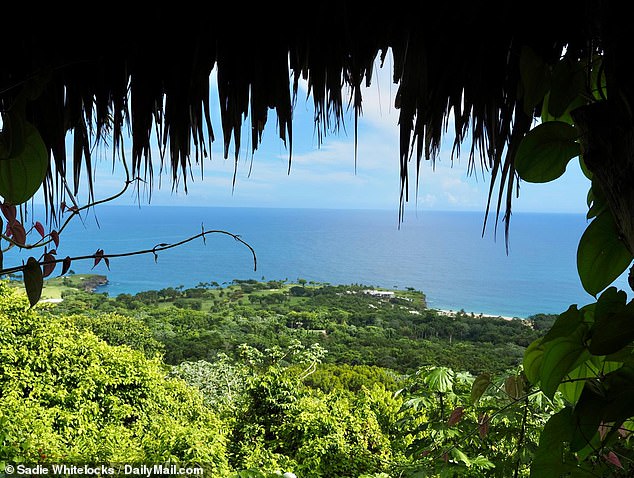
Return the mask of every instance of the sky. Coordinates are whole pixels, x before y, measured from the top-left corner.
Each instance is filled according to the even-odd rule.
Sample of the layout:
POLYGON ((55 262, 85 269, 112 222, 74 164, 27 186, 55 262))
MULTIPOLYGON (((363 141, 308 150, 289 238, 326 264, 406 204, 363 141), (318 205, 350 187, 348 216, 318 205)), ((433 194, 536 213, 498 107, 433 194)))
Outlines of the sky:
MULTIPOLYGON (((262 143, 253 156, 250 152, 249 127, 245 124, 235 187, 232 183, 234 174, 233 145, 227 160, 223 158, 217 91, 214 71, 211 78, 212 121, 217 138, 212 147, 211 159, 204 160, 202 177, 199 166, 193 165, 194 177, 188 180, 188 194, 181 188, 173 192, 168 171, 163 176, 160 187, 156 184, 152 191, 151 204, 160 205, 252 207, 289 207, 399 210, 398 110, 393 107, 397 86, 391 82, 391 64, 389 56, 382 69, 377 63, 371 87, 363 89, 363 114, 359 121, 356 171, 354 156, 354 124, 352 112, 347 115, 346 128, 326 136, 322 144, 318 144, 313 121, 312 99, 306 99, 306 85, 301 83, 293 120, 293 153, 290 175, 288 171, 288 152, 277 134, 275 113, 271 110, 262 143)), ((410 198, 405 207, 405 214, 428 210, 452 210, 485 211, 490 177, 481 174, 467 175, 467 157, 450 160, 452 136, 451 130, 434 167, 426 161, 422 166, 416 195, 415 164, 411 163, 410 198)), ((521 183, 519 198, 514 201, 514 212, 586 212, 586 198, 589 182, 582 174, 577 161, 573 160, 564 176, 549 184, 521 183)), ((111 153, 103 149, 96 168, 95 190, 97 198, 108 196, 120 189, 123 182, 122 167, 112 168, 111 153)), ((139 198, 135 192, 128 191, 115 204, 138 204, 139 198)), ((147 197, 141 196, 141 204, 148 204, 147 197)))

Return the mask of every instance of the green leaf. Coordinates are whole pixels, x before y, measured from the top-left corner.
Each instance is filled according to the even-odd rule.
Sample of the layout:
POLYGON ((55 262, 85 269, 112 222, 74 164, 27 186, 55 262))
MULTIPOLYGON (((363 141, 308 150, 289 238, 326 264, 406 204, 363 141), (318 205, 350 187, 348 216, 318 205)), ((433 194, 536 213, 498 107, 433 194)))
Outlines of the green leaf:
POLYGON ((453 372, 451 369, 444 367, 436 367, 429 372, 428 372, 424 380, 432 391, 444 393, 452 391, 453 385, 453 372))
POLYGON ((478 456, 472 459, 471 460, 472 465, 477 468, 484 469, 491 469, 495 468, 495 464, 490 461, 485 457, 481 455, 478 455, 478 456))
POLYGON ((451 455, 453 459, 457 462, 463 462, 467 467, 471 466, 471 462, 466 454, 460 450, 456 448, 452 448, 450 452, 451 455))
POLYGON ((552 399, 563 378, 578 366, 589 358, 589 354, 583 342, 587 327, 582 326, 572 330, 568 336, 559 337, 548 342, 544 343, 544 352, 540 368, 539 376, 542 390, 546 396, 552 399))
POLYGON ((535 453, 531 467, 531 478, 560 478, 562 474, 572 470, 571 465, 563 462, 563 456, 564 442, 570 441, 572 434, 572 408, 566 407, 551 417, 545 425, 540 435, 539 447, 535 453))
POLYGON ((597 303, 595 314, 595 325, 589 347, 590 352, 595 355, 609 355, 617 352, 631 343, 634 339, 634 301, 626 305, 627 296, 624 291, 619 291, 614 287, 610 287, 601 295, 597 303))
POLYGON ((609 355, 605 357, 606 363, 620 363, 621 365, 625 362, 631 362, 634 358, 634 345, 631 344, 615 353, 609 355))
POLYGON ((606 209, 591 222, 581 237, 577 252, 577 268, 584 289, 590 294, 595 296, 621 275, 632 261, 633 257, 619 237, 618 231, 611 213, 606 209))
POLYGON ((625 366, 605 375, 605 386, 609 393, 605 400, 610 404, 604 408, 604 422, 615 422, 617 425, 634 416, 634 366, 623 365, 625 366))
POLYGON ((585 72, 583 65, 568 58, 564 58, 555 66, 552 76, 552 81, 549 98, 549 112, 553 117, 558 118, 564 115, 572 103, 578 98, 584 96, 586 83, 585 72))
POLYGON ((576 304, 573 304, 563 313, 559 315, 555 322, 551 327, 542 340, 544 343, 559 337, 564 337, 569 335, 571 331, 577 329, 584 321, 586 308, 578 309, 576 304))
POLYGON ((5 160, 11 157, 20 155, 24 150, 26 139, 26 127, 27 123, 25 117, 25 112, 24 103, 18 100, 10 109, 2 114, 2 119, 3 127, 0 133, 0 160, 5 160))
POLYGON ((571 451, 576 452, 583 449, 598 433, 599 426, 603 419, 605 409, 610 406, 609 402, 592 391, 591 387, 585 387, 574 409, 572 420, 574 426, 570 444, 571 451))
POLYGON ((49 163, 47 149, 37 129, 29 123, 25 123, 25 131, 24 146, 19 154, 0 161, 0 194, 6 203, 15 204, 20 204, 25 202, 33 196, 41 186, 47 171, 49 163))
POLYGON ((560 385, 559 390, 567 401, 572 405, 576 404, 584 388, 585 383, 584 379, 591 378, 596 378, 595 370, 599 369, 599 366, 593 360, 589 360, 573 370, 566 375, 566 379, 572 381, 566 381, 560 385))
POLYGON ((537 339, 528 346, 524 354, 523 363, 523 368, 527 378, 533 384, 537 384, 539 381, 541 365, 543 358, 544 350, 541 338, 537 339))
POLYGON ((490 374, 484 373, 478 376, 474 381, 472 387, 470 397, 470 403, 475 404, 480 398, 486 390, 491 382, 490 374))
POLYGON ((543 100, 549 89, 551 73, 549 67, 540 56, 536 54, 534 50, 526 46, 522 48, 519 65, 520 71, 521 83, 523 94, 523 103, 524 111, 527 115, 532 116, 535 107, 543 100))
POLYGON ((558 178, 564 173, 570 160, 580 154, 580 145, 575 141, 579 134, 574 127, 561 121, 554 121, 541 124, 528 132, 519 145, 515 159, 515 168, 521 178, 528 182, 539 183, 548 182, 558 178))
POLYGON ((42 271, 38 262, 35 258, 29 257, 23 271, 25 288, 31 307, 35 305, 40 299, 43 286, 43 276, 42 271))

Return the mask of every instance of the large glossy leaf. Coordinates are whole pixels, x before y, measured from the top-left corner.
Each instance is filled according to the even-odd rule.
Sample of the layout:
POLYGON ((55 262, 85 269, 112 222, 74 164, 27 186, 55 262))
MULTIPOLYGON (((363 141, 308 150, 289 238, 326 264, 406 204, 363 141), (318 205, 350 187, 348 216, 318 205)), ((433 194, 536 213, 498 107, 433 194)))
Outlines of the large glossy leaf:
POLYGON ((592 339, 589 345, 590 352, 595 355, 609 355, 617 352, 634 340, 634 301, 626 304, 627 296, 624 291, 619 291, 614 287, 610 287, 599 298, 595 311, 595 325, 593 330, 592 339))
POLYGON ((541 339, 537 339, 528 346, 524 354, 523 363, 523 368, 527 378, 532 384, 537 384, 540 379, 541 364, 543 359, 544 349, 541 339))
POLYGON ((578 133, 574 127, 561 121, 553 121, 540 124, 529 132, 522 140, 518 148, 515 159, 515 168, 522 179, 528 182, 539 183, 549 182, 561 176, 565 171, 570 160, 580 154, 580 145, 576 141, 578 133))
POLYGON ((546 424, 540 436, 539 446, 534 456, 531 468, 531 478, 559 478, 565 473, 574 469, 571 465, 563 462, 563 455, 564 443, 570 441, 572 434, 572 408, 566 407, 551 417, 546 424))
POLYGON ((563 313, 559 315, 555 322, 543 338, 542 341, 544 343, 559 337, 569 336, 571 332, 580 326, 584 320, 585 312, 585 308, 579 310, 576 304, 573 304, 563 313))
POLYGON ((557 338, 544 344, 544 352, 541 363, 539 375, 542 390, 547 397, 552 398, 564 377, 582 363, 586 361, 590 356, 584 344, 584 338, 587 327, 581 326, 576 329, 571 331, 570 335, 557 338))
POLYGON ((572 405, 576 404, 583 390, 585 383, 585 379, 592 378, 596 378, 596 373, 594 372, 600 368, 597 365, 594 361, 589 360, 573 370, 566 375, 566 381, 560 385, 559 389, 566 400, 572 405))
POLYGON ((24 146, 18 155, 0 160, 0 194, 8 204, 19 204, 23 203, 32 197, 40 187, 45 176, 48 166, 48 158, 47 149, 37 129, 31 125, 25 122, 25 137, 24 146))
POLYGON ((577 451, 581 450, 590 443, 594 436, 598 434, 599 426, 603 420, 604 411, 609 404, 606 400, 597 394, 589 387, 585 387, 574 409, 573 416, 573 422, 574 426, 570 444, 571 451, 577 451))
POLYGON ((591 222, 581 237, 577 252, 577 268, 583 286, 586 291, 594 296, 604 289, 623 273, 633 259, 632 255, 620 239, 614 220, 610 212, 606 210, 591 222))

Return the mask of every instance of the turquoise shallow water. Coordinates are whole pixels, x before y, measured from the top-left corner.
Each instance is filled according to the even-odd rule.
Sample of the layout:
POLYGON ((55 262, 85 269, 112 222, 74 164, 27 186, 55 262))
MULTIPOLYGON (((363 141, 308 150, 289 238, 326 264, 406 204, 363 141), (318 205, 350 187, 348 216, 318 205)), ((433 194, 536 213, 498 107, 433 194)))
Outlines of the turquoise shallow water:
MULTIPOLYGON (((99 226, 92 215, 74 223, 62 238, 57 256, 90 254, 100 247, 108 254, 153 247, 157 243, 172 243, 200 232, 202 223, 208 229, 223 229, 239 235, 257 251, 258 267, 256 272, 248 249, 227 236, 209 236, 205 244, 200 240, 160 254, 156 263, 151 255, 112 259, 109 272, 102 263, 93 269, 90 261, 72 263, 74 272, 96 272, 108 275, 109 284, 100 290, 111 295, 182 285, 190 288, 201 282, 226 282, 236 279, 299 279, 337 284, 356 283, 393 288, 413 287, 426 293, 430 307, 523 317, 541 312, 552 313, 562 312, 572 303, 584 304, 593 300, 581 287, 575 266, 576 246, 586 225, 584 215, 516 213, 512 220, 509 255, 505 249, 502 231, 495 242, 491 229, 482 237, 482 212, 421 212, 407 215, 399 229, 396 211, 182 207, 144 206, 140 207, 106 206, 96 210, 99 226)), ((623 276, 616 282, 622 289, 627 287, 623 276)))

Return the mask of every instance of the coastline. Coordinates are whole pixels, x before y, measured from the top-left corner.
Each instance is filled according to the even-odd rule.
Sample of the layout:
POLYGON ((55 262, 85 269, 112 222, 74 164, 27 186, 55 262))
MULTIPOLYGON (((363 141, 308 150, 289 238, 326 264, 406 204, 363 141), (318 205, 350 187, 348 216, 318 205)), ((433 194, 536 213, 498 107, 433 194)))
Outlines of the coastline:
POLYGON ((475 318, 500 318, 508 321, 517 320, 527 320, 519 317, 514 317, 499 315, 480 313, 464 311, 465 310, 452 310, 431 308, 436 311, 441 315, 448 316, 455 316, 459 314, 463 314, 475 318))

